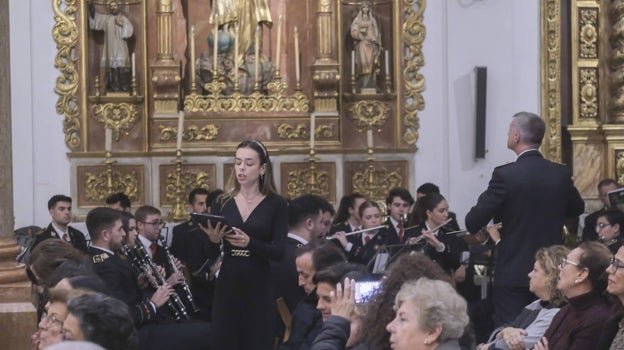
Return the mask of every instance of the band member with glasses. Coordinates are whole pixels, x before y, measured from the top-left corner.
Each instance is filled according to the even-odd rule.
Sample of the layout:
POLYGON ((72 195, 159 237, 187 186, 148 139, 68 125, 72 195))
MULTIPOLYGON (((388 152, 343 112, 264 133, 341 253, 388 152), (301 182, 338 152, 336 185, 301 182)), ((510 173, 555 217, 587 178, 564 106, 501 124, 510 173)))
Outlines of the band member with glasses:
POLYGON ((600 212, 597 217, 596 221, 595 230, 598 236, 598 240, 609 248, 612 254, 616 254, 622 243, 621 229, 624 228, 624 212, 616 208, 611 208, 600 212))
POLYGON ((624 322, 621 321, 624 319, 624 247, 620 247, 616 253, 611 259, 610 264, 607 268, 608 278, 607 292, 618 300, 617 301, 610 318, 604 326, 600 340, 596 349, 601 350, 620 349, 624 349, 624 322))
POLYGON ((277 243, 286 238, 288 230, 288 214, 287 201, 277 193, 273 175, 273 168, 267 148, 258 140, 245 140, 238 145, 235 152, 234 167, 228 182, 226 193, 218 198, 211 206, 211 213, 224 216, 229 225, 217 224, 213 227, 208 221, 208 227, 200 226, 209 237, 213 245, 211 256, 216 257, 220 254, 219 246, 222 242, 224 256, 216 283, 212 317, 213 349, 241 350, 254 349, 272 349, 275 345, 273 316, 277 313, 271 277, 270 261, 280 261, 284 255, 284 249, 277 243))
POLYGON ((535 350, 578 350, 593 349, 598 341, 604 324, 611 317, 610 306, 604 296, 607 285, 607 274, 606 270, 610 263, 611 254, 603 244, 589 241, 581 243, 578 247, 572 250, 561 262, 559 268, 559 279, 557 287, 568 300, 568 304, 562 308, 553 319, 543 338, 535 345, 535 350))

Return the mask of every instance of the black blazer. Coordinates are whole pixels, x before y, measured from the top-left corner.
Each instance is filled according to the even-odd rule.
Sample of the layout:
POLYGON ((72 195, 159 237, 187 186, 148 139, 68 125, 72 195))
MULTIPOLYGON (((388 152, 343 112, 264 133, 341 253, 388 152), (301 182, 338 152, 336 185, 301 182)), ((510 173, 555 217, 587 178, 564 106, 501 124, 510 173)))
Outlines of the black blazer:
POLYGON ((276 243, 284 248, 285 255, 282 261, 271 261, 271 268, 272 272, 271 277, 273 281, 276 293, 275 298, 283 297, 287 305, 290 312, 292 313, 297 305, 305 295, 303 288, 298 285, 298 275, 295 263, 297 253, 297 249, 303 245, 301 242, 287 236, 285 239, 276 243))
POLYGON ((534 262, 534 255, 538 248, 563 243, 564 219, 578 217, 584 210, 584 203, 572 181, 570 169, 564 165, 545 160, 537 150, 531 150, 518 157, 517 161, 495 168, 486 191, 479 196, 477 203, 466 215, 466 227, 470 233, 475 233, 487 225, 492 218, 497 222, 502 222, 501 239, 495 261, 494 284, 500 286, 517 286, 528 287, 528 274, 531 270, 534 262))
MULTIPOLYGON (((87 245, 85 235, 80 231, 70 226, 68 228, 68 233, 71 240, 71 244, 76 248, 86 253, 87 251, 87 245)), ((30 250, 34 249, 38 244, 47 239, 55 238, 60 239, 61 238, 54 229, 51 222, 46 228, 36 233, 32 244, 30 250)))

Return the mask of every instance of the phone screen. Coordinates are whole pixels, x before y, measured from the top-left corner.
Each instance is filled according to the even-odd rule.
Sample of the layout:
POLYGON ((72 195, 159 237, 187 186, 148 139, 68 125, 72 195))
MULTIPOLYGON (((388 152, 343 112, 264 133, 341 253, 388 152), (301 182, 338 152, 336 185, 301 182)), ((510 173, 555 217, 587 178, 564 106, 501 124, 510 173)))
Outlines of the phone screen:
POLYGON ((380 285, 380 281, 364 281, 362 282, 356 282, 355 287, 355 300, 356 304, 367 303, 375 293, 377 289, 378 289, 380 285))

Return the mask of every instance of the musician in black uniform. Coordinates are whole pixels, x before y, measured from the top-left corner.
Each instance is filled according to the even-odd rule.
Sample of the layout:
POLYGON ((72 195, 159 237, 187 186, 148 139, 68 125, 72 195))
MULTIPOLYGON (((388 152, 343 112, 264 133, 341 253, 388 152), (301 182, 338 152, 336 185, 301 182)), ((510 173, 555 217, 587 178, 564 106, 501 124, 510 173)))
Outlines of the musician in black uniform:
POLYGON ((400 244, 405 242, 408 215, 410 207, 414 204, 414 200, 408 189, 397 187, 390 190, 386 199, 386 203, 388 210, 388 218, 385 223, 388 234, 388 244, 400 244))
MULTIPOLYGON (((353 244, 349 252, 348 257, 350 262, 360 263, 364 265, 368 265, 371 270, 373 266, 372 262, 380 248, 386 245, 399 243, 396 238, 389 237, 387 229, 381 228, 372 230, 351 236, 356 238, 352 240, 353 244)), ((381 220, 382 214, 379 206, 376 202, 370 201, 366 201, 359 206, 359 214, 362 220, 362 230, 365 230, 381 226, 381 220)))
POLYGON ((358 210, 361 204, 366 201, 366 198, 362 195, 358 193, 353 193, 345 196, 341 199, 338 210, 334 219, 334 225, 329 233, 331 234, 342 231, 347 233, 361 229, 361 221, 358 210))
POLYGON ((624 212, 616 208, 610 208, 612 209, 607 209, 599 213, 596 222, 595 229, 598 236, 598 240, 607 246, 613 255, 615 255, 622 244, 623 238, 621 231, 624 226, 624 212))
POLYGON ((115 297, 128 305, 134 322, 140 333, 141 349, 171 349, 175 348, 192 349, 205 349, 209 347, 209 325, 203 322, 181 323, 183 324, 169 323, 165 324, 157 316, 174 291, 172 286, 165 282, 152 293, 139 289, 139 275, 133 268, 130 262, 121 258, 114 252, 119 250, 125 235, 122 224, 121 215, 119 211, 109 208, 100 207, 92 210, 87 215, 86 224, 93 241, 88 251, 91 256, 95 271, 105 283, 115 297), (144 293, 150 297, 143 297, 144 293))
MULTIPOLYGON (((173 228, 171 247, 171 251, 175 257, 179 259, 185 266, 190 273, 191 277, 191 290, 196 305, 200 308, 196 317, 208 321, 210 320, 210 306, 212 301, 214 286, 210 279, 209 271, 213 261, 208 258, 210 243, 209 239, 204 232, 199 229, 190 219, 173 228)), ((207 213, 207 199, 210 193, 209 191, 203 188, 195 188, 190 192, 188 200, 192 212, 199 213, 207 213)))
POLYGON ((87 245, 85 235, 80 231, 70 226, 69 227, 72 217, 72 200, 70 197, 63 195, 54 195, 48 202, 48 208, 52 221, 48 226, 37 233, 36 234, 29 250, 31 250, 44 240, 52 238, 63 239, 71 243, 76 248, 84 252, 87 252, 87 245))

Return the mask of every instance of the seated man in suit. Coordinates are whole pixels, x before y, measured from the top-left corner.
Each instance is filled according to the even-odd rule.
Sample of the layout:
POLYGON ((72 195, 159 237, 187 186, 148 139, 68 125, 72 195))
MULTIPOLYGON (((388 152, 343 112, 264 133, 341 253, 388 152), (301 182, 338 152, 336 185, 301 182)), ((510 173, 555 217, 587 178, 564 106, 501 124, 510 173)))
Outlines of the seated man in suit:
POLYGON ((51 223, 45 228, 35 234, 35 237, 31 245, 30 250, 34 249, 38 244, 47 239, 55 238, 58 239, 63 239, 69 242, 76 248, 87 253, 87 245, 85 235, 80 231, 69 226, 72 218, 72 200, 70 197, 63 195, 53 195, 48 202, 48 207, 49 213, 52 219, 51 223))
POLYGON ((610 208, 610 204, 608 194, 608 192, 618 189, 620 186, 614 179, 606 178, 601 180, 598 184, 598 192, 603 205, 602 209, 600 209, 590 214, 585 217, 583 230, 582 237, 582 241, 595 241, 599 239, 598 234, 596 230, 596 226, 597 220, 601 212, 605 210, 610 208))

